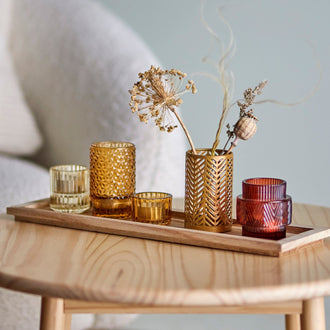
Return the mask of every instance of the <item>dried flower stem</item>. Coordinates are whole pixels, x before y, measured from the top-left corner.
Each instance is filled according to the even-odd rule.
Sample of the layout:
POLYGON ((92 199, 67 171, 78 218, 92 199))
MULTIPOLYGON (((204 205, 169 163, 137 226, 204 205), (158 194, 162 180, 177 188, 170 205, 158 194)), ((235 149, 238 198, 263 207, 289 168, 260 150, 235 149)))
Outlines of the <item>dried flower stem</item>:
POLYGON ((236 137, 234 141, 233 143, 232 141, 231 147, 224 153, 225 155, 230 153, 233 148, 235 147, 235 142, 239 139, 236 137))
POLYGON ((236 101, 240 111, 239 119, 234 126, 233 130, 230 130, 230 126, 228 123, 227 128, 228 139, 223 149, 223 154, 228 154, 237 144, 238 139, 246 140, 250 138, 254 135, 256 130, 256 126, 255 122, 259 120, 253 115, 253 109, 249 109, 252 105, 256 103, 255 99, 258 95, 262 94, 263 88, 266 86, 267 82, 266 80, 261 82, 254 88, 249 88, 245 90, 243 94, 243 98, 236 101), (234 141, 231 143, 231 147, 226 151, 226 147, 229 142, 233 137, 235 137, 234 141), (249 118, 248 120, 245 118, 249 118))
POLYGON ((194 154, 197 154, 193 143, 190 135, 187 129, 178 113, 174 107, 170 107, 171 111, 173 112, 180 124, 185 133, 192 150, 194 154))
POLYGON ((232 136, 229 136, 223 148, 224 152, 225 151, 227 146, 229 142, 232 138, 232 136))
POLYGON ((217 80, 222 88, 223 96, 223 103, 221 116, 215 139, 211 151, 211 155, 214 155, 217 148, 220 142, 220 135, 226 118, 230 108, 230 100, 231 100, 234 87, 234 78, 233 73, 227 71, 228 62, 232 58, 235 51, 235 45, 233 32, 231 28, 229 23, 225 20, 221 13, 221 8, 219 8, 218 13, 220 18, 228 30, 230 35, 230 40, 227 48, 225 50, 223 43, 219 37, 212 29, 208 24, 205 19, 204 14, 204 6, 205 0, 203 0, 201 4, 201 19, 204 26, 208 33, 210 34, 212 43, 207 55, 202 61, 207 62, 215 66, 220 76, 220 79, 212 75, 211 78, 217 80), (220 45, 221 49, 221 57, 217 64, 208 59, 211 53, 213 46, 214 40, 220 45))
POLYGON ((283 106, 287 106, 289 107, 305 103, 308 100, 316 94, 317 90, 318 90, 322 80, 322 65, 321 65, 319 57, 315 48, 311 42, 308 42, 309 46, 312 48, 319 76, 317 81, 312 89, 307 94, 296 101, 292 102, 284 102, 273 99, 266 99, 255 102, 255 104, 271 103, 283 106))
POLYGON ((226 93, 224 94, 223 105, 223 109, 221 117, 217 131, 215 140, 212 147, 211 154, 212 155, 214 155, 215 151, 217 148, 220 142, 220 134, 225 120, 229 109, 228 106, 228 93, 226 93))

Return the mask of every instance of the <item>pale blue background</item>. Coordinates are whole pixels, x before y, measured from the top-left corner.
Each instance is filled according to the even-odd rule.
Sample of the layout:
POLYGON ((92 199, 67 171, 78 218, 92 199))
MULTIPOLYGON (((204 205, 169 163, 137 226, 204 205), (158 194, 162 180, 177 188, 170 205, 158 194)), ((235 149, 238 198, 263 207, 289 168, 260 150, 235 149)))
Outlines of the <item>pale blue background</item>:
MULTIPOLYGON (((234 195, 241 193, 241 182, 244 178, 259 176, 272 176, 286 179, 288 183, 288 193, 292 195, 294 201, 306 203, 330 206, 330 155, 329 151, 330 131, 330 25, 329 21, 330 7, 330 0, 224 1, 208 0, 206 4, 206 18, 216 32, 228 43, 228 35, 215 13, 217 5, 227 4, 224 13, 232 26, 237 44, 237 51, 230 67, 236 78, 235 99, 239 98, 246 88, 253 87, 264 79, 268 79, 269 83, 262 97, 272 98, 286 102, 293 102, 305 95, 316 85, 319 76, 313 50, 307 42, 312 42, 322 66, 322 82, 314 97, 303 104, 290 108, 269 104, 258 105, 254 113, 259 119, 257 134, 250 141, 240 142, 234 153, 234 195)), ((188 73, 203 71, 214 73, 209 66, 201 62, 201 58, 207 54, 210 38, 200 22, 200 0, 170 0, 162 1, 140 0, 98 0, 129 24, 144 40, 163 64, 165 68, 176 68, 188 73)), ((193 330, 284 329, 284 316, 266 315, 251 316, 247 315, 195 315, 191 316, 179 315, 160 316, 156 315, 140 316, 129 328, 133 330, 193 330)), ((222 94, 219 86, 205 78, 194 77, 199 91, 195 96, 186 95, 181 109, 183 118, 197 147, 210 147, 213 142, 220 116, 222 101, 222 94)), ((232 108, 228 121, 233 124, 236 120, 239 112, 237 108, 232 108)), ((330 329, 330 301, 326 298, 327 329, 330 329)))
MULTIPOLYGON (((244 178, 259 176, 272 176, 287 179, 289 192, 295 201, 330 206, 330 155, 329 151, 330 131, 330 108, 329 103, 330 81, 330 26, 329 22, 330 0, 308 1, 304 0, 252 1, 206 1, 206 16, 213 29, 228 43, 228 34, 215 12, 219 4, 227 4, 224 13, 232 26, 237 44, 236 54, 230 66, 236 77, 235 99, 240 98, 245 88, 253 87, 265 78, 269 81, 263 96, 292 103, 305 95, 316 85, 319 75, 312 47, 307 42, 312 42, 321 62, 323 77, 320 87, 313 98, 302 104, 292 108, 282 107, 272 104, 263 104, 256 107, 255 113, 259 120, 257 133, 250 141, 240 142, 234 153, 234 196, 241 192, 241 182, 244 178)), ((200 0, 171 0, 161 1, 139 0, 99 0, 125 21, 142 37, 166 68, 176 68, 188 73, 203 71, 216 73, 209 65, 201 62, 201 58, 207 53, 210 38, 200 22, 200 0)), ((222 97, 220 86, 204 77, 194 77, 199 91, 196 95, 185 95, 183 104, 181 108, 184 121, 191 133, 195 145, 199 147, 210 147, 213 142, 220 116, 222 97)), ((237 119, 239 111, 235 106, 231 111, 228 121, 233 124, 237 119)))

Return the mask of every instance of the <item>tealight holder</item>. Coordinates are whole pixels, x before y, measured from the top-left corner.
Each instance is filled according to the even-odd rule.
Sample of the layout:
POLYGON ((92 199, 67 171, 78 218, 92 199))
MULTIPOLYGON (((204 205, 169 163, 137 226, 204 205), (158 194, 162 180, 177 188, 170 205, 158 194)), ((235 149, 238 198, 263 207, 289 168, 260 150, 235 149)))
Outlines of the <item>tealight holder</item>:
POLYGON ((132 202, 132 221, 142 222, 161 225, 168 225, 171 220, 172 195, 167 193, 161 192, 141 192, 133 195, 132 202))
POLYGON ((55 211, 65 213, 82 213, 90 208, 89 187, 89 171, 85 166, 77 165, 58 165, 50 168, 50 208, 55 211))
POLYGON ((290 224, 292 219, 292 200, 290 196, 286 194, 286 181, 275 178, 251 178, 243 181, 242 184, 242 195, 237 196, 237 222, 242 225, 242 235, 253 237, 275 239, 280 239, 286 237, 286 226, 290 224))
POLYGON ((92 206, 92 215, 97 216, 124 219, 129 219, 131 216, 131 199, 135 191, 135 145, 129 142, 111 141, 93 143, 90 148, 90 195, 92 206))

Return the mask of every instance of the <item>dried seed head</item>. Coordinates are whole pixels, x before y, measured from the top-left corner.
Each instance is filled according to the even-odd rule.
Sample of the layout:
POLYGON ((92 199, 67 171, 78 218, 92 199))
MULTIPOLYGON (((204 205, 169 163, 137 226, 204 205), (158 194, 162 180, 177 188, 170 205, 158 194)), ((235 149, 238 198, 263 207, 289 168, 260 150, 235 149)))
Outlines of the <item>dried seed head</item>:
POLYGON ((234 130, 235 135, 240 139, 244 140, 248 140, 249 139, 256 133, 257 127, 256 120, 253 118, 246 116, 242 116, 235 125, 234 130))
POLYGON ((264 87, 266 86, 267 82, 268 81, 261 81, 254 89, 250 88, 246 89, 243 94, 244 98, 244 102, 242 102, 242 100, 237 101, 237 105, 238 105, 241 111, 244 111, 253 104, 254 104, 256 96, 261 94, 264 87))
POLYGON ((177 127, 173 122, 172 114, 176 106, 177 107, 183 103, 181 96, 185 93, 191 91, 194 95, 197 91, 197 90, 193 81, 190 79, 183 89, 182 87, 183 83, 182 79, 186 77, 186 74, 177 69, 165 70, 152 66, 149 70, 143 73, 139 73, 138 77, 140 79, 129 92, 131 94, 130 107, 133 113, 137 111, 141 121, 147 123, 149 118, 154 118, 155 123, 159 128, 160 130, 170 132, 177 127))

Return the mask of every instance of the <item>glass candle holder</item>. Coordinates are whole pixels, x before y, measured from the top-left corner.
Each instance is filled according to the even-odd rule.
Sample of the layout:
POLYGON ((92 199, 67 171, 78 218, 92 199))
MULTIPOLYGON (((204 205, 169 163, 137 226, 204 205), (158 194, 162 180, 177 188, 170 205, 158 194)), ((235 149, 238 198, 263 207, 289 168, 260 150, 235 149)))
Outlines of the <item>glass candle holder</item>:
POLYGON ((89 171, 86 167, 79 165, 58 165, 50 168, 50 207, 53 211, 68 213, 82 213, 90 208, 89 187, 89 171))
POLYGON ((185 179, 185 228, 216 232, 227 232, 231 230, 233 221, 232 216, 232 197, 233 175, 233 153, 222 155, 223 150, 216 150, 214 155, 211 154, 211 149, 197 149, 195 155, 190 149, 186 154, 185 179))
POLYGON ((167 193, 159 192, 142 192, 134 195, 132 199, 132 220, 135 221, 155 224, 162 225, 168 225, 171 220, 172 195, 167 193))
POLYGON ((110 141, 106 142, 100 142, 92 144, 90 148, 90 194, 93 210, 93 215, 97 216, 117 218, 122 219, 126 219, 131 217, 131 199, 135 191, 135 148, 134 144, 126 142, 115 142, 110 141))
POLYGON ((286 194, 286 181, 275 178, 252 178, 242 181, 242 195, 237 196, 237 222, 242 225, 242 232, 243 236, 247 236, 274 239, 280 239, 286 237, 286 226, 290 224, 292 219, 292 200, 290 196, 286 194))

